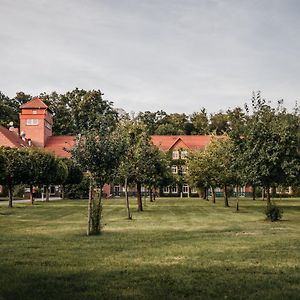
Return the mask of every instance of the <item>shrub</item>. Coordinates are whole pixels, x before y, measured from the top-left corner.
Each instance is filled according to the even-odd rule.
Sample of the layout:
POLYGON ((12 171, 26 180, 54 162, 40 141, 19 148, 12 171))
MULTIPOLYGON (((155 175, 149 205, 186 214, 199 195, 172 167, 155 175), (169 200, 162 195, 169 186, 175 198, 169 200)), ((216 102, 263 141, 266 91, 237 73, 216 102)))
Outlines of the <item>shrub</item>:
POLYGON ((270 202, 266 207, 265 209, 265 213, 266 215, 268 220, 273 221, 271 222, 277 221, 281 219, 283 214, 283 210, 277 206, 276 205, 274 202, 270 202))

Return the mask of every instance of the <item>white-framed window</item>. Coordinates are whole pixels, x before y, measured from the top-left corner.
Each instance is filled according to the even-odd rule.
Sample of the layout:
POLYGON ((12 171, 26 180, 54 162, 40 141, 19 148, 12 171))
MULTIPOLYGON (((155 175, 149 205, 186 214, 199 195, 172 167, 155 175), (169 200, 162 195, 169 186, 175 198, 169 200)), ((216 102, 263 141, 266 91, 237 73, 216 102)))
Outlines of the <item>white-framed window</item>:
POLYGON ((184 151, 181 151, 181 159, 186 159, 188 155, 188 152, 186 150, 182 150, 184 151))
POLYGON ((199 192, 197 190, 194 186, 191 190, 191 193, 195 194, 199 192))
POLYGON ((32 110, 32 114, 37 114, 37 110, 32 110))
POLYGON ((39 120, 37 119, 27 119, 26 121, 26 125, 31 126, 38 125, 39 124, 39 120))
POLYGON ((174 165, 172 165, 172 172, 173 174, 177 174, 178 172, 178 166, 174 165))
POLYGON ((115 193, 119 193, 120 191, 120 185, 115 185, 114 187, 114 191, 115 193))
POLYGON ((167 194, 171 191, 170 190, 169 186, 165 186, 167 187, 163 187, 163 193, 167 194))
POLYGON ((172 185, 171 192, 174 194, 178 193, 178 189, 177 185, 173 186, 172 185))
POLYGON ((183 184, 182 188, 182 192, 186 194, 189 193, 189 186, 187 184, 183 184))
POLYGON ((187 166, 183 165, 181 167, 182 174, 186 174, 187 170, 187 166))
POLYGON ((173 160, 178 159, 179 159, 179 151, 178 150, 174 150, 172 153, 172 159, 175 159, 173 160))

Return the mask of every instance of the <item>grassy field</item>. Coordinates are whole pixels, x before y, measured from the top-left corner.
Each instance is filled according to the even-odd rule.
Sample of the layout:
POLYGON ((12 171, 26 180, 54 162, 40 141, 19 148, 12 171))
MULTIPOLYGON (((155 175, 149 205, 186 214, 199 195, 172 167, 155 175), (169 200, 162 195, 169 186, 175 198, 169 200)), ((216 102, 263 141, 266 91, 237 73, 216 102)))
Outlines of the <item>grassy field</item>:
MULTIPOLYGON (((262 211, 266 202, 241 199, 241 212, 235 213, 233 199, 230 208, 224 208, 221 200, 215 205, 200 199, 165 199, 161 198, 154 203, 148 203, 143 213, 134 212, 134 221, 126 220, 124 200, 104 200, 103 221, 104 225, 102 236, 90 237, 85 236, 87 202, 82 200, 39 203, 33 207, 26 204, 16 204, 12 210, 0 204, 0 299, 170 299, 300 299, 300 200, 292 199, 276 201, 284 210, 283 220, 275 223, 265 221, 262 211)), ((132 199, 132 205, 136 206, 132 199)))

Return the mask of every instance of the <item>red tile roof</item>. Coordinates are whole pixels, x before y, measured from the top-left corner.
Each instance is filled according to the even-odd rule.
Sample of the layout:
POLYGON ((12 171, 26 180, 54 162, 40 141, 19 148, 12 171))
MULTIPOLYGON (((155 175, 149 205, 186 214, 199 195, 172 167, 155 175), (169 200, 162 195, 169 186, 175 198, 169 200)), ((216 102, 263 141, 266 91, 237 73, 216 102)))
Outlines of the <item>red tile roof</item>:
POLYGON ((186 136, 188 135, 182 136, 165 136, 155 135, 150 137, 154 145, 158 146, 161 150, 166 151, 167 151, 173 148, 180 141, 184 143, 190 150, 194 150, 203 149, 208 145, 211 140, 211 136, 186 136))
POLYGON ((52 136, 50 137, 49 137, 45 146, 45 150, 51 152, 60 157, 70 158, 72 156, 70 152, 69 151, 74 147, 75 141, 75 136, 52 136))
POLYGON ((31 98, 33 99, 21 105, 20 108, 23 109, 25 108, 32 109, 36 108, 37 109, 43 108, 48 109, 48 107, 40 98, 36 97, 33 97, 35 98, 31 98))
POLYGON ((17 147, 17 148, 25 146, 26 147, 28 147, 29 146, 27 138, 23 140, 16 132, 11 131, 4 127, 0 125, 0 146, 13 147, 17 147))

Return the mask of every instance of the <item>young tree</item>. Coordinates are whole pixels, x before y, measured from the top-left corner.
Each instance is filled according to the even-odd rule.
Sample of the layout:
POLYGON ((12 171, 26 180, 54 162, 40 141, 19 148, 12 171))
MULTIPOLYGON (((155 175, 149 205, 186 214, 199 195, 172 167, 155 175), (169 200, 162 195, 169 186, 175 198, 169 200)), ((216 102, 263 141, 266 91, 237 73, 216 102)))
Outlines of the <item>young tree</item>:
POLYGON ((114 131, 110 130, 106 127, 101 127, 97 130, 90 130, 85 132, 83 137, 79 138, 76 146, 72 152, 75 160, 78 163, 90 174, 90 189, 88 209, 88 222, 87 235, 93 235, 100 234, 101 230, 102 193, 102 189, 105 183, 109 183, 113 180, 116 171, 120 162, 120 158, 122 153, 122 143, 119 142, 118 136, 114 131), (95 199, 93 195, 95 184, 98 188, 98 197, 95 199))

